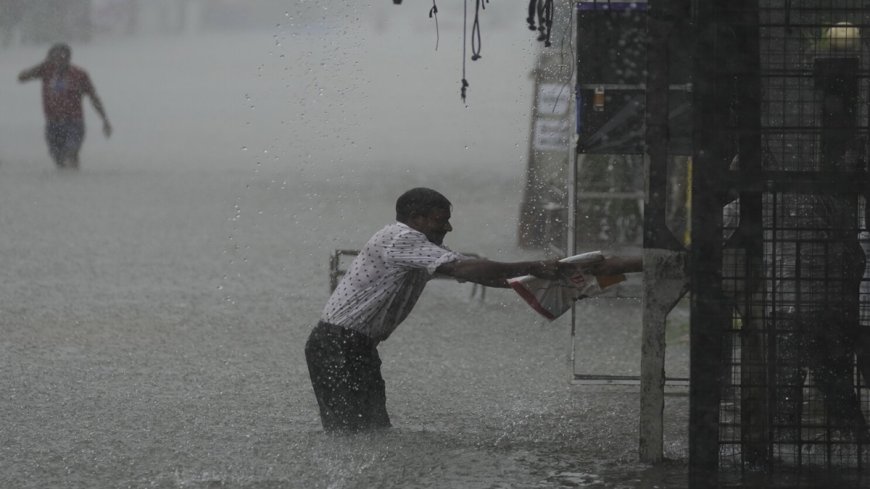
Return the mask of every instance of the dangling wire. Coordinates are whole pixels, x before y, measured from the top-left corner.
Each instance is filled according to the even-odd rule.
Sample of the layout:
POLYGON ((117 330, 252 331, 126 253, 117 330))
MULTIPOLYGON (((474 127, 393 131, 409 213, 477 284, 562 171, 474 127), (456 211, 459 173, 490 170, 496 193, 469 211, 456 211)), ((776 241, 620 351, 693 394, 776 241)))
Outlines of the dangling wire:
MULTIPOLYGON (((482 46, 479 21, 479 15, 481 10, 485 10, 485 6, 482 0, 476 0, 475 13, 472 29, 472 37, 471 41, 472 47, 472 55, 471 59, 475 61, 481 58, 480 51, 482 46)), ((463 33, 463 74, 461 92, 461 96, 464 103, 466 99, 466 90, 469 86, 466 76, 466 66, 467 20, 468 0, 464 0, 463 33)), ((486 3, 490 0, 484 0, 486 3)))
POLYGON ((472 61, 475 61, 481 58, 480 52, 482 47, 482 43, 479 20, 480 10, 485 10, 485 6, 482 2, 482 0, 476 0, 476 7, 472 30, 472 37, 471 41, 472 47, 472 61))
POLYGON ((462 63, 461 97, 464 104, 466 100, 466 90, 469 86, 469 85, 466 79, 466 44, 467 22, 467 4, 468 0, 464 0, 463 28, 462 63))
POLYGON ((440 38, 438 22, 437 14, 438 10, 435 0, 433 0, 433 5, 429 12, 429 19, 434 17, 436 30, 436 43, 435 50, 437 51, 438 49, 440 38))

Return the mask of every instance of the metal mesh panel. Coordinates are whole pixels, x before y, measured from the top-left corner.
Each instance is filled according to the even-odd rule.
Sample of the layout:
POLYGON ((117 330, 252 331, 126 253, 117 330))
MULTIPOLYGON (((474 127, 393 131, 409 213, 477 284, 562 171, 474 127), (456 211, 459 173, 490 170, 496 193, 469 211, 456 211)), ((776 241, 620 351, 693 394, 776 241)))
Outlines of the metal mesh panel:
MULTIPOLYGON (((870 410, 866 378, 855 365, 862 342, 866 342, 867 293, 859 297, 865 266, 858 236, 855 196, 768 193, 763 196, 763 260, 753 267, 742 248, 726 248, 723 253, 723 292, 732 302, 732 318, 726 334, 726 374, 720 413, 723 466, 768 465, 773 468, 836 467, 866 468, 870 458, 865 418, 870 410), (849 227, 851 223, 851 237, 842 232, 849 227)), ((725 234, 737 233, 738 200, 726 206, 725 234)))
MULTIPOLYGON (((764 166, 769 170, 804 171, 832 170, 832 161, 823 159, 822 132, 835 130, 831 123, 832 119, 848 120, 852 130, 860 128, 861 135, 866 137, 867 121, 867 93, 868 59, 865 28, 868 22, 868 2, 864 0, 815 1, 761 0, 759 4, 761 72, 764 94, 762 105, 763 144, 765 152, 764 166), (853 101, 848 114, 823 113, 824 98, 833 95, 849 96, 853 101), (861 93, 843 93, 857 90, 861 93)), ((856 170, 858 162, 864 160, 864 145, 854 144, 843 161, 838 161, 838 170, 856 170)), ((827 134, 830 144, 846 144, 833 134, 827 134)))
MULTIPOLYGON (((719 409, 719 470, 765 468, 767 473, 807 473, 818 469, 866 472, 870 464, 870 436, 866 420, 870 414, 870 292, 865 272, 866 227, 864 222, 870 70, 867 30, 870 26, 870 2, 857 0, 759 0, 756 13, 743 11, 731 18, 745 20, 747 15, 757 15, 760 92, 760 154, 752 161, 740 157, 745 118, 736 110, 725 113, 724 136, 732 138, 735 151, 723 191, 731 191, 722 214, 722 311, 730 316, 723 333, 723 370, 719 409)), ((732 85, 725 95, 736 98, 731 107, 739 107, 742 87, 732 85)), ((749 79, 738 67, 732 83, 737 85, 749 79)))

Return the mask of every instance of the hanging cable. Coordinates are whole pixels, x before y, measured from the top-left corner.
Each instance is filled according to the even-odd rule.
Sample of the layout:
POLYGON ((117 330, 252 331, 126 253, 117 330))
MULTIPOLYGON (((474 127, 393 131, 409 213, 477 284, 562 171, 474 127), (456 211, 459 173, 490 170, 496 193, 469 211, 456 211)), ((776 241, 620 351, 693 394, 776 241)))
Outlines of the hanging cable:
POLYGON ((462 69, 461 92, 461 98, 464 104, 466 100, 466 90, 469 86, 466 77, 466 49, 467 17, 467 4, 468 0, 464 0, 463 29, 462 59, 462 69))
MULTIPOLYGON (((472 62, 481 58, 480 51, 482 46, 479 21, 479 15, 481 10, 485 10, 484 2, 488 3, 489 0, 476 0, 475 13, 472 29, 472 37, 471 41, 472 49, 472 62)), ((468 0, 464 0, 463 33, 463 74, 461 92, 461 96, 464 103, 466 99, 466 90, 469 86, 466 77, 466 68, 467 20, 468 0)))
POLYGON ((483 1, 488 2, 488 0, 476 0, 476 6, 475 15, 472 28, 472 37, 471 41, 472 47, 472 61, 475 61, 481 58, 480 52, 482 47, 482 43, 479 20, 480 11, 486 9, 483 1))
POLYGON ((440 38, 438 22, 437 14, 438 10, 435 0, 433 0, 433 5, 429 12, 429 19, 434 17, 436 30, 436 43, 435 50, 437 51, 438 49, 440 38))

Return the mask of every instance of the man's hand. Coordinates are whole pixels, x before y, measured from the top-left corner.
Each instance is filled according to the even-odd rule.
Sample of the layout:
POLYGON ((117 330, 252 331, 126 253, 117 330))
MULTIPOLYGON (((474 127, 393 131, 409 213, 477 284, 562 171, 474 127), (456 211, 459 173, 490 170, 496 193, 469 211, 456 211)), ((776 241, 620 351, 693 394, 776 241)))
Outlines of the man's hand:
POLYGON ((582 263, 574 262, 563 262, 556 260, 556 265, 558 268, 558 272, 555 277, 550 279, 567 279, 575 283, 583 282, 583 275, 596 275, 595 271, 600 267, 600 265, 606 259, 602 256, 597 256, 593 262, 586 261, 582 263))
POLYGON ((549 280, 554 280, 568 276, 568 271, 564 265, 571 265, 569 264, 560 263, 556 258, 551 260, 546 260, 538 262, 538 264, 530 270, 530 274, 536 277, 549 280))
POLYGON ((103 132, 106 138, 110 137, 112 133, 112 127, 108 120, 104 120, 103 125, 103 132))
POLYGON ((617 275, 626 273, 643 272, 643 261, 641 256, 629 256, 625 257, 619 256, 608 257, 601 261, 590 264, 586 264, 582 266, 582 272, 597 276, 617 275))

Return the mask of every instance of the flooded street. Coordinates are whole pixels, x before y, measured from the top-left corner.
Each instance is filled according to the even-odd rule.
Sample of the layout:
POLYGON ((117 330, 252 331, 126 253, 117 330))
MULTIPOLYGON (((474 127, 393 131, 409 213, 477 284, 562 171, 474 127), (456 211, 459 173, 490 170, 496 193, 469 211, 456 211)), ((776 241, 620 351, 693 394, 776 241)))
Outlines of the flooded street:
MULTIPOLYGON (((303 354, 303 344, 328 297, 328 257, 335 248, 359 248, 372 233, 393 219, 395 197, 413 185, 437 188, 453 202, 453 231, 444 242, 450 247, 500 260, 535 258, 541 253, 516 248, 517 219, 524 180, 531 98, 529 74, 537 47, 517 15, 489 26, 484 60, 471 67, 468 108, 459 101, 460 60, 455 16, 443 15, 438 52, 423 10, 416 21, 389 23, 366 11, 358 22, 294 24, 288 15, 271 30, 160 39, 126 39, 73 47, 72 62, 88 69, 116 130, 111 139, 103 139, 91 107, 85 106, 88 129, 80 172, 55 170, 45 150, 37 84, 17 85, 16 74, 44 57, 44 46, 16 47, 0 52, 0 249, 4 279, 0 291, 0 486, 20 488, 519 488, 685 488, 687 397, 669 397, 665 455, 675 461, 656 468, 637 462, 638 388, 571 385, 569 320, 544 321, 509 290, 488 289, 485 301, 470 297, 471 285, 432 281, 412 314, 380 349, 393 429, 381 434, 333 437, 322 432, 303 354)), ((604 300, 593 314, 603 320, 614 313, 604 300)), ((622 300, 618 309, 639 311, 639 300, 622 300)), ((639 345, 626 345, 625 356, 636 364, 639 345)), ((620 326, 639 333, 640 322, 620 326)))

